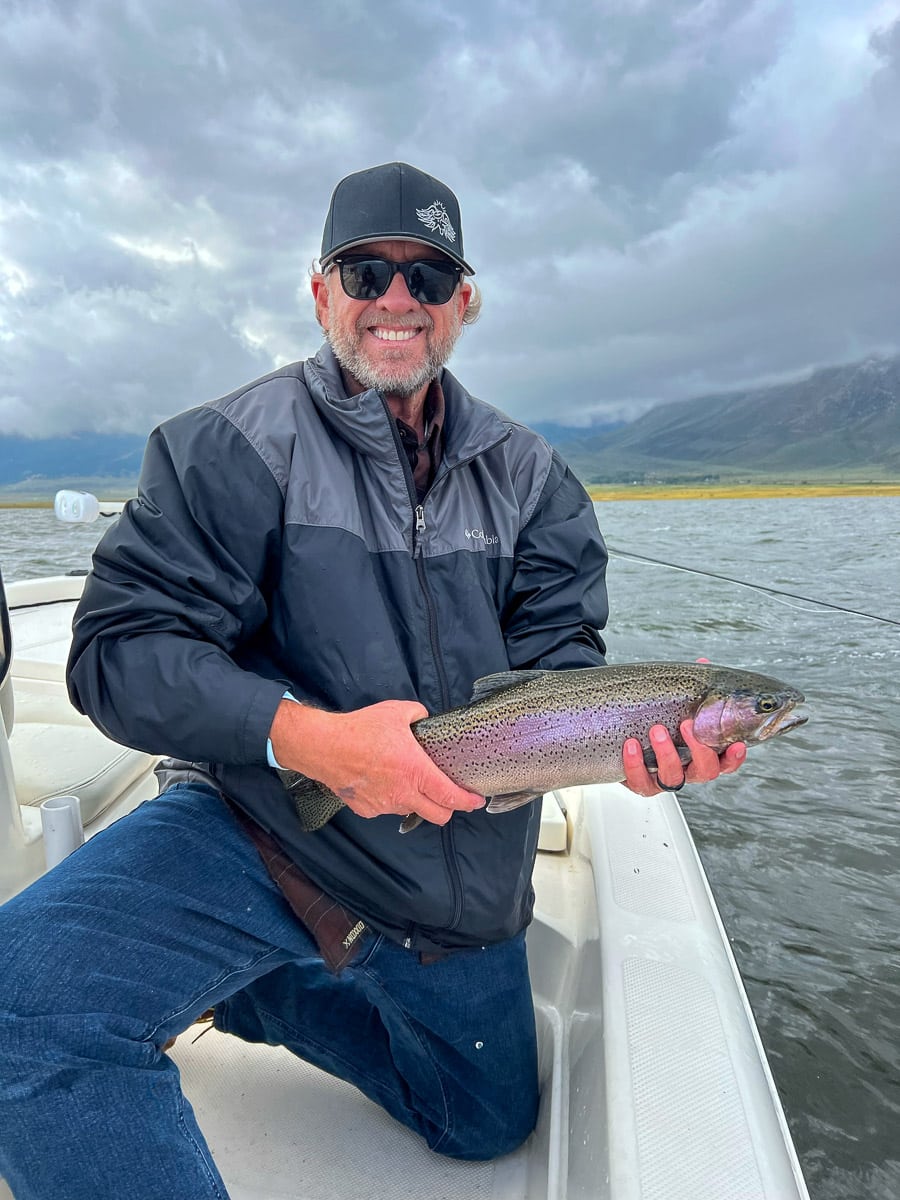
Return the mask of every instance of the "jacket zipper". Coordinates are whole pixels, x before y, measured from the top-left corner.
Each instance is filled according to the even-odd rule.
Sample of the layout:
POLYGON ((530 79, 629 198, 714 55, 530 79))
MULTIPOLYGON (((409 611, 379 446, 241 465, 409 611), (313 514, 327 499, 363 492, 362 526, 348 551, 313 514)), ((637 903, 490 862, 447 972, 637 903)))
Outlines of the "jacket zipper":
POLYGON ((414 480, 394 419, 386 403, 382 398, 405 481, 415 522, 412 534, 412 556, 415 563, 418 582, 426 605, 430 648, 437 673, 443 709, 450 708, 449 687, 441 655, 437 629, 436 607, 426 579, 422 555, 421 534, 427 529, 423 504, 419 502, 414 480))
MULTIPOLYGON (((439 641, 436 607, 425 573, 421 536, 426 530, 424 503, 419 503, 411 470, 397 432, 395 423, 391 421, 398 451, 405 474, 411 503, 413 507, 415 522, 412 536, 413 556, 416 565, 417 577, 427 608, 430 646, 438 677, 443 710, 450 708, 450 692, 439 641)), ((466 459, 447 469, 439 482, 445 479, 453 472, 469 464, 483 453, 506 440, 511 435, 507 433, 503 438, 466 459)), ((434 489, 434 483, 428 494, 434 489)))
MULTIPOLYGON (((419 502, 414 479, 394 420, 386 403, 382 397, 400 463, 402 467, 415 520, 412 536, 412 556, 415 563, 418 582, 425 601, 428 619, 430 646, 438 677, 443 707, 446 711, 450 706, 449 686, 438 639, 436 608, 425 574, 421 536, 426 530, 424 503, 419 502)), ((456 854, 452 820, 441 828, 442 848, 447 866, 453 907, 448 931, 456 928, 461 920, 463 911, 462 878, 456 854)), ((507 440, 512 435, 510 430, 505 436, 447 470, 441 478, 446 478, 451 472, 467 465, 482 454, 507 440)), ((412 939, 408 935, 402 944, 410 949, 412 939)))

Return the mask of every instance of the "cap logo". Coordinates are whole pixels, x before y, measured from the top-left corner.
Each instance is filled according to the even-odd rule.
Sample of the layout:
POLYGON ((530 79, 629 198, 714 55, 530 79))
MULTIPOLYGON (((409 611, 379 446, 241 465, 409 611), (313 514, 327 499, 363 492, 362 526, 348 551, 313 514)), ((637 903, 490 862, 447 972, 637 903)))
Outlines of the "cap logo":
POLYGON ((456 241, 456 234, 448 214, 443 204, 439 199, 426 208, 416 208, 416 213, 418 220, 429 229, 438 231, 445 238, 452 243, 456 241))

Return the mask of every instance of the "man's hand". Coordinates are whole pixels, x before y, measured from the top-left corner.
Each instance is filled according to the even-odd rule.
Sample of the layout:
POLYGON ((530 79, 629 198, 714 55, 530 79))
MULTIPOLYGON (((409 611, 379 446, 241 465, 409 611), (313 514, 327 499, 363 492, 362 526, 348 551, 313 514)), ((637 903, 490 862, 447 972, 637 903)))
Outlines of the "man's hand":
POLYGON ((631 790, 642 796, 656 795, 667 787, 677 788, 684 782, 696 783, 709 781, 721 775, 735 772, 746 758, 746 746, 739 741, 728 746, 721 756, 714 750, 698 741, 693 735, 693 721, 685 720, 679 728, 691 755, 691 763, 683 767, 671 736, 663 726, 653 726, 650 731, 651 746, 657 759, 658 769, 655 777, 645 766, 640 742, 636 739, 628 739, 623 746, 624 784, 631 790))
POLYGON ((276 712, 270 733, 274 754, 281 766, 322 782, 359 816, 372 817, 388 813, 406 815, 412 812, 433 823, 444 826, 456 810, 470 811, 484 806, 484 798, 457 786, 438 768, 417 742, 409 726, 429 714, 421 704, 409 701, 385 701, 344 714, 323 711, 284 699, 276 712))

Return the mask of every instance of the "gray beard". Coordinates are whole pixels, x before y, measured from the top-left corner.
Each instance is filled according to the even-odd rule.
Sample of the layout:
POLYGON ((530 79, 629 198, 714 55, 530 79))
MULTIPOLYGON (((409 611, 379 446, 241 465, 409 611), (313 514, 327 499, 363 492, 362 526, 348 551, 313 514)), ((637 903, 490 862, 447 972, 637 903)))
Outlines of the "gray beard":
POLYGON ((360 350, 361 334, 355 331, 343 330, 326 330, 326 337, 342 369, 366 389, 374 389, 399 398, 409 398, 435 378, 449 359, 461 331, 461 321, 457 320, 443 338, 435 338, 432 330, 426 332, 426 357, 420 368, 412 373, 408 367, 374 366, 360 350))

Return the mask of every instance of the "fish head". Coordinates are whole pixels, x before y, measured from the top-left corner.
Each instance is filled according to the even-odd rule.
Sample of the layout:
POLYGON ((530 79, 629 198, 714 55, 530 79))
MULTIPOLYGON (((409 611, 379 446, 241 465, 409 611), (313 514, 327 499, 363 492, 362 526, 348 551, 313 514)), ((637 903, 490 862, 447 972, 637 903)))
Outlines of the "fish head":
POLYGON ((797 710, 806 698, 799 690, 778 680, 763 676, 753 676, 748 674, 739 683, 713 683, 694 716, 694 732, 698 740, 720 751, 733 742, 741 741, 751 745, 760 743, 805 723, 808 719, 806 714, 797 710))

